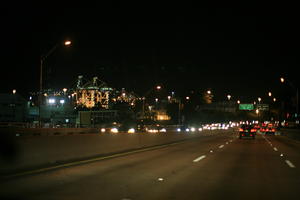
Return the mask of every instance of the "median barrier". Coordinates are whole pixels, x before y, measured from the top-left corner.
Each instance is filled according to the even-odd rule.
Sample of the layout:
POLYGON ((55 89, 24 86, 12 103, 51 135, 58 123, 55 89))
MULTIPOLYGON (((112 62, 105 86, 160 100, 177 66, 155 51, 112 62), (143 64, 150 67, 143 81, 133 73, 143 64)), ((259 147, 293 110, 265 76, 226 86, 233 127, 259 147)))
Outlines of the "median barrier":
MULTIPOLYGON (((179 133, 175 132, 159 133, 102 133, 97 129, 79 129, 66 129, 49 130, 45 129, 41 130, 34 130, 28 129, 28 132, 20 129, 11 130, 1 135, 9 136, 2 143, 9 146, 7 147, 12 149, 8 154, 3 156, 0 159, 0 174, 9 174, 24 170, 49 166, 72 161, 75 160, 82 160, 88 158, 105 155, 137 149, 159 145, 190 139, 207 135, 205 131, 194 133, 179 133), (59 135, 54 135, 58 130, 61 134, 59 135), (38 136, 33 135, 37 133, 42 133, 38 136), (20 132, 21 137, 15 135, 20 132), (74 131, 74 135, 69 133, 74 131)), ((222 130, 215 130, 210 132, 218 133, 222 130)))

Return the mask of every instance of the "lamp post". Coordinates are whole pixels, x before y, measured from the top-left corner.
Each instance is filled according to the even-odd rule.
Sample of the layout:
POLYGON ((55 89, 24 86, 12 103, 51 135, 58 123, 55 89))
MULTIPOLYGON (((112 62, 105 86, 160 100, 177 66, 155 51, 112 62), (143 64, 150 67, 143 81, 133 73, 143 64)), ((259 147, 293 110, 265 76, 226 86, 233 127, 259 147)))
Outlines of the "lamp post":
POLYGON ((299 91, 297 87, 289 80, 282 77, 280 79, 281 83, 284 83, 285 81, 288 82, 289 85, 295 90, 296 90, 296 116, 298 116, 299 108, 299 91))
MULTIPOLYGON (((40 72, 39 89, 39 126, 41 129, 41 109, 42 99, 43 83, 43 64, 48 57, 56 50, 59 45, 60 47, 60 43, 58 43, 50 49, 47 53, 41 56, 40 61, 40 72)), ((69 46, 71 45, 71 41, 68 40, 63 42, 64 46, 69 46)))
MULTIPOLYGON (((154 88, 151 88, 150 87, 150 91, 149 89, 142 98, 143 102, 142 109, 142 117, 144 120, 145 116, 145 104, 146 96, 148 96, 151 91, 153 91, 154 88)), ((156 90, 160 90, 163 88, 159 85, 158 84, 155 88, 156 90)), ((158 100, 157 98, 156 102, 156 104, 158 100)))

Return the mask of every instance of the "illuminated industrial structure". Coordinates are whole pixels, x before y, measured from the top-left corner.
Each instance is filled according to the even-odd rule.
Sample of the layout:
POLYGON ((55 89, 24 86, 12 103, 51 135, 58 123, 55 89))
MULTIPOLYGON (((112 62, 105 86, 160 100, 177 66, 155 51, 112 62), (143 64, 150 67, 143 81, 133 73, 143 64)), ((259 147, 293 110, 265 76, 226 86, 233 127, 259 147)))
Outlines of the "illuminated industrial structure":
POLYGON ((89 108, 95 108, 93 107, 108 109, 109 107, 109 99, 111 92, 112 94, 113 89, 109 87, 107 87, 107 84, 96 77, 93 77, 93 80, 83 84, 83 76, 78 76, 78 79, 76 87, 74 94, 76 101, 76 106, 79 106, 89 108))

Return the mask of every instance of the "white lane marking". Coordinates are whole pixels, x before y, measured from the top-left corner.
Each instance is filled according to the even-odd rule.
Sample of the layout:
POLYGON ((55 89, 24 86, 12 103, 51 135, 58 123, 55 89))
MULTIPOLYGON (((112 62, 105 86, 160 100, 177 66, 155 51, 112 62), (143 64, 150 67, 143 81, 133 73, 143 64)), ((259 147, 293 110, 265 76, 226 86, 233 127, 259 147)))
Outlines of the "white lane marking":
POLYGON ((224 146, 225 145, 220 145, 219 148, 223 148, 224 146))
POLYGON ((280 157, 283 157, 283 154, 281 152, 280 157))
POLYGON ((274 149, 273 147, 274 151, 278 151, 278 150, 275 146, 274 149))
POLYGON ((294 168, 296 168, 294 164, 290 161, 289 160, 285 160, 285 161, 289 167, 294 168))
POLYGON ((203 155, 199 157, 192 161, 194 162, 198 162, 206 157, 207 156, 203 155))
POLYGON ((213 150, 210 150, 210 153, 213 153, 213 150))
POLYGON ((158 178, 158 181, 163 181, 165 179, 162 178, 158 178))

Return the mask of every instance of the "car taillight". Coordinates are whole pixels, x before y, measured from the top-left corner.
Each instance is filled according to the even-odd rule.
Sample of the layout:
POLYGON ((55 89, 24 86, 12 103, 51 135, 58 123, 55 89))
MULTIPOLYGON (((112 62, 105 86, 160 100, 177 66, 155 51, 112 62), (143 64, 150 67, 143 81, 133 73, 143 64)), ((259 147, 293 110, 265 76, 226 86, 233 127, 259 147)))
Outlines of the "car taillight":
POLYGON ((251 132, 256 132, 256 129, 251 129, 251 132))
POLYGON ((272 129, 272 132, 275 132, 275 129, 272 129))
POLYGON ((245 131, 241 128, 238 130, 241 132, 245 131))

